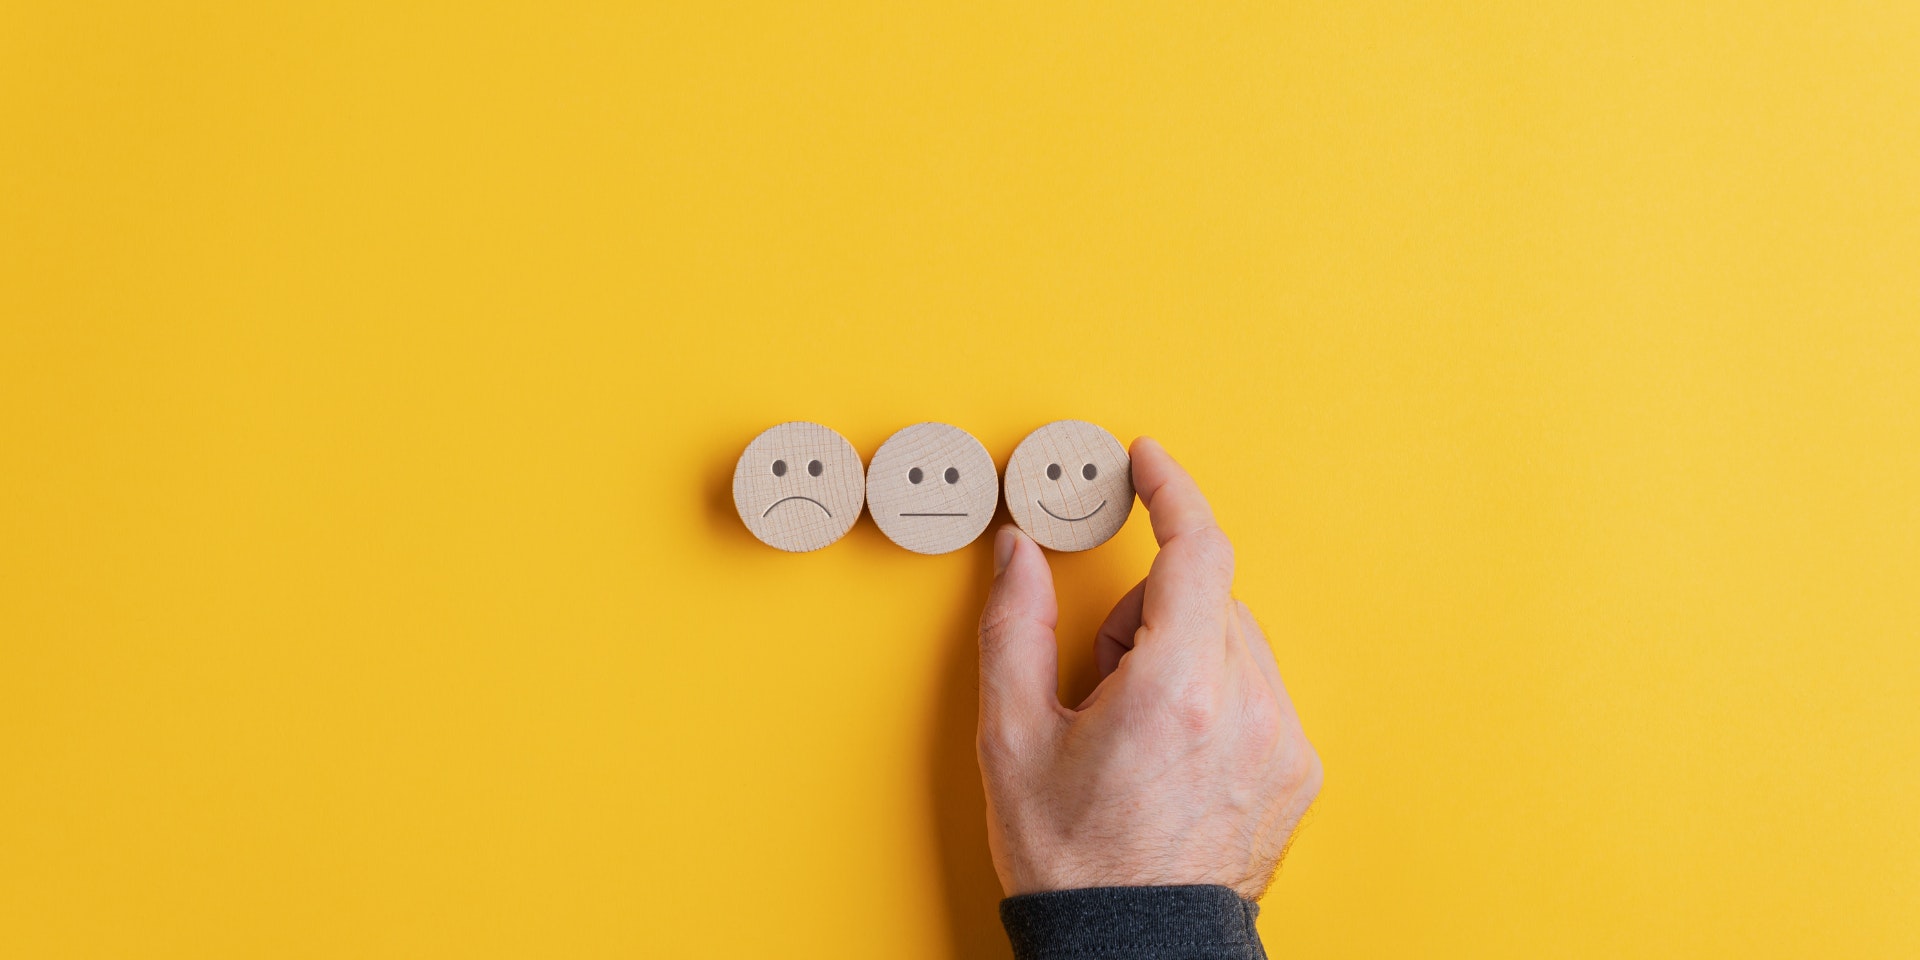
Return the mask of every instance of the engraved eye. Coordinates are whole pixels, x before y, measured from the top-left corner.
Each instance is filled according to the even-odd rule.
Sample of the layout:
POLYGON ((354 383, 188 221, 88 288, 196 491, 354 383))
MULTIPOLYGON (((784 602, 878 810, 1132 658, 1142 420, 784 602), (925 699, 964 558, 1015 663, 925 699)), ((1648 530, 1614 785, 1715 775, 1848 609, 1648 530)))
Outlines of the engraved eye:
POLYGON ((924 477, 923 471, 918 467, 912 467, 908 473, 908 478, 911 484, 920 484, 924 477))
POLYGON ((956 484, 959 478, 958 468, 950 467, 944 473, 944 480, 949 484, 956 484))
POLYGON ((1092 480, 1097 476, 1097 469, 1093 463, 1088 463, 1083 466, 1082 474, 1085 479, 1092 480))
POLYGON ((807 469, 810 476, 817 477, 823 473, 823 466, 821 462, 817 460, 813 460, 809 462, 807 469))
POLYGON ((1057 480, 1061 477, 1062 473, 1060 466, 1057 463, 1048 465, 1047 471, 1047 475, 1050 480, 1057 480))
POLYGON ((778 459, 773 462, 771 470, 775 477, 784 476, 787 471, 787 463, 783 460, 778 459))

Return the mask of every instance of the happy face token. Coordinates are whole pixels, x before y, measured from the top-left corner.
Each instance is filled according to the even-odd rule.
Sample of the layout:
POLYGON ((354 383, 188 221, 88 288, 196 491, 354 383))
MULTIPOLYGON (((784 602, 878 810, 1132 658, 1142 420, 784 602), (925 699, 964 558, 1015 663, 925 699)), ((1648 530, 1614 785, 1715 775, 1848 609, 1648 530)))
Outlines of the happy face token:
POLYGON ((757 539, 782 550, 801 552, 819 549, 840 539, 856 522, 864 502, 865 476, 860 455, 848 441, 830 428, 810 422, 788 422, 767 429, 750 443, 737 462, 733 483, 734 502, 742 520, 757 539))
POLYGON ((998 474, 993 460, 982 444, 968 433, 950 425, 928 422, 906 427, 889 438, 874 455, 867 471, 868 509, 876 524, 894 543, 920 554, 944 554, 975 541, 990 521, 998 501, 998 474))
POLYGON ((1008 508, 1015 522, 1040 545, 1059 551, 1081 551, 1100 545, 1117 533, 1131 512, 1134 496, 1129 454, 1117 439, 1101 427, 1084 421, 1062 419, 1035 430, 1019 444, 1006 465, 1005 489, 1008 508))

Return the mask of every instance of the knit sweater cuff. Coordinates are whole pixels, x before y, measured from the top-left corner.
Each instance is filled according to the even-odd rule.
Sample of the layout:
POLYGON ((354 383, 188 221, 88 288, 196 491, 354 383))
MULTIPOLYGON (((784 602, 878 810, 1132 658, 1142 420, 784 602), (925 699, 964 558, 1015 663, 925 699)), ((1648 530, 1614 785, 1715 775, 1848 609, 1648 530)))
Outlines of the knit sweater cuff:
POLYGON ((1255 922, 1259 906, 1241 898, 1228 886, 1200 886, 1115 887, 1069 890, 1014 896, 1001 901, 1000 914, 1017 960, 1265 960, 1255 922))

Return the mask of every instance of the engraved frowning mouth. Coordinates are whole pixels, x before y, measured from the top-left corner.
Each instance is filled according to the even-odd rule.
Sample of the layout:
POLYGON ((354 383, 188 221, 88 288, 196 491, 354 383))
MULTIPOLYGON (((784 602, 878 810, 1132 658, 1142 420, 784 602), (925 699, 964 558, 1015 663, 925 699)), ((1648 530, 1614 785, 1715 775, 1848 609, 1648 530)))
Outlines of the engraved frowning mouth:
POLYGON ((1096 514, 1106 505, 1108 501, 1104 500, 1090 512, 1082 517, 1074 518, 1063 517, 1047 508, 1042 501, 1036 500, 1036 504, 1051 517, 1067 522, 1077 522, 1088 519, 1096 514))
POLYGON ((830 517, 832 517, 831 511, 821 502, 805 496, 796 495, 783 498, 768 507, 762 514, 763 518, 767 516, 774 508, 784 503, 795 500, 802 500, 813 503, 825 512, 830 517))

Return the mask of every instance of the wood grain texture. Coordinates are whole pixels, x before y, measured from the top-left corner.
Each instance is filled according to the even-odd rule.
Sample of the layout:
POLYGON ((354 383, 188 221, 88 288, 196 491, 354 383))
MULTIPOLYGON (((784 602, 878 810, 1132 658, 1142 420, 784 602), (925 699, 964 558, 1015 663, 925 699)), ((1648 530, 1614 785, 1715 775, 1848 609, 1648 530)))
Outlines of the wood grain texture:
POLYGON ((733 483, 734 502, 744 524, 760 540, 779 549, 795 552, 813 551, 836 541, 848 532, 859 517, 865 497, 865 473, 860 455, 850 442, 833 430, 817 423, 795 421, 780 424, 763 431, 749 444, 737 462, 733 483))
POLYGON ((919 554, 942 554, 957 550, 976 540, 990 522, 999 498, 998 472, 990 453, 973 435, 949 424, 926 422, 900 429, 875 452, 867 472, 868 509, 877 526, 895 543, 919 554))
POLYGON ((1041 427, 1024 438, 1009 459, 1005 480, 1007 503, 1014 521, 1040 545, 1059 551, 1082 551, 1102 544, 1119 531, 1130 514, 1134 499, 1129 454, 1116 437, 1097 425, 1079 420, 1060 420, 1041 427))

